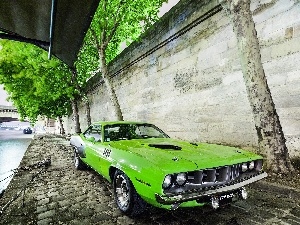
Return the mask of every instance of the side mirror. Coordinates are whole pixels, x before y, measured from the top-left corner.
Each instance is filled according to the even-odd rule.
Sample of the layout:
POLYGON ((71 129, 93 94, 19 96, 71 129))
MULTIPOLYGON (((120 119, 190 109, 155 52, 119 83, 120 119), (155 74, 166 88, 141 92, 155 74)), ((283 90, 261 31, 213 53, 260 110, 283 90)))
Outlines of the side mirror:
POLYGON ((87 141, 94 142, 95 142, 95 137, 89 137, 88 136, 87 141))

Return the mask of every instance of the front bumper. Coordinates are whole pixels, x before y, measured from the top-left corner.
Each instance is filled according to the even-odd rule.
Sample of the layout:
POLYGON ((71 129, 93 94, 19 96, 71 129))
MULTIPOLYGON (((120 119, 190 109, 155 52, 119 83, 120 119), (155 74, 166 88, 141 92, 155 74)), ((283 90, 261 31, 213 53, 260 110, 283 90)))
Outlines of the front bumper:
POLYGON ((237 190, 251 183, 255 182, 264 178, 267 177, 267 173, 264 172, 260 174, 243 181, 225 186, 217 187, 215 189, 207 190, 202 190, 196 191, 198 190, 194 190, 191 192, 179 193, 175 195, 163 195, 155 194, 156 200, 158 203, 166 205, 176 204, 189 201, 201 199, 204 197, 209 196, 219 195, 223 193, 228 193, 228 192, 237 190))

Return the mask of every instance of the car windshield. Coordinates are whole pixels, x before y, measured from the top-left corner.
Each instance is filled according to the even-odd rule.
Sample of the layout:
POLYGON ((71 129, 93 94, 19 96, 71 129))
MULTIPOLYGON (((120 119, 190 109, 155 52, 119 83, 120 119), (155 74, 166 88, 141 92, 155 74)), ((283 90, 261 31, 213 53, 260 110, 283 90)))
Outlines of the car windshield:
POLYGON ((107 125, 104 127, 105 141, 112 141, 125 140, 136 139, 155 138, 168 138, 170 137, 161 130, 155 126, 151 124, 114 124, 112 125, 107 125))

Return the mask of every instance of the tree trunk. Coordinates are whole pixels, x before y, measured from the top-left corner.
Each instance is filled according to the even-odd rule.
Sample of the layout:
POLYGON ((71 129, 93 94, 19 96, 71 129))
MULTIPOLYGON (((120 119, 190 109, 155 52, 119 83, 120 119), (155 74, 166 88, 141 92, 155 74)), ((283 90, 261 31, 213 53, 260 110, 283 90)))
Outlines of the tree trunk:
POLYGON ((58 119, 60 126, 60 134, 64 135, 65 134, 65 130, 63 125, 63 121, 61 117, 58 117, 58 119))
POLYGON ((104 52, 100 50, 99 54, 101 62, 101 74, 106 86, 107 90, 109 94, 112 105, 116 116, 117 120, 122 121, 123 121, 123 116, 119 102, 111 81, 108 75, 108 71, 104 52))
POLYGON ((113 87, 112 83, 108 77, 106 76, 108 75, 104 76, 102 75, 109 94, 112 105, 116 116, 117 120, 122 121, 123 121, 123 117, 122 112, 120 107, 119 102, 113 87))
POLYGON ((79 116, 77 102, 75 99, 71 99, 71 103, 72 107, 73 115, 75 133, 79 134, 80 133, 81 133, 79 118, 79 116))
POLYGON ((87 126, 90 126, 91 125, 91 121, 90 108, 90 104, 88 99, 86 95, 84 95, 83 98, 84 104, 85 102, 86 112, 87 126))
POLYGON ((267 82, 261 60, 260 49, 254 22, 250 8, 250 0, 225 0, 222 4, 227 11, 232 21, 234 31, 236 35, 241 62, 242 69, 249 101, 253 112, 255 126, 258 137, 258 143, 260 150, 267 158, 267 168, 276 173, 287 173, 293 170, 286 145, 284 136, 280 122, 267 82))

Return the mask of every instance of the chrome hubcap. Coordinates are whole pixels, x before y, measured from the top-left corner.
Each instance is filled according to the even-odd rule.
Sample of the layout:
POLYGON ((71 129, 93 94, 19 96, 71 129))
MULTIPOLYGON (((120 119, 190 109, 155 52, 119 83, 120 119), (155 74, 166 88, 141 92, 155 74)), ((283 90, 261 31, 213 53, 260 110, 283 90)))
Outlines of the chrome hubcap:
POLYGON ((117 199, 121 207, 127 207, 129 203, 129 190, 128 185, 123 175, 118 175, 116 179, 115 186, 116 184, 116 193, 117 199))

